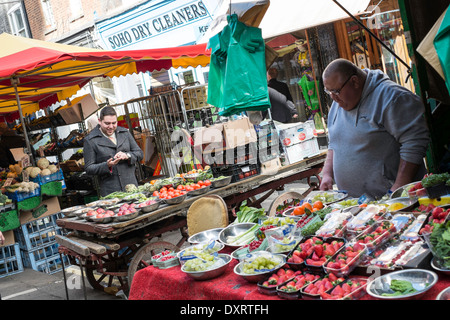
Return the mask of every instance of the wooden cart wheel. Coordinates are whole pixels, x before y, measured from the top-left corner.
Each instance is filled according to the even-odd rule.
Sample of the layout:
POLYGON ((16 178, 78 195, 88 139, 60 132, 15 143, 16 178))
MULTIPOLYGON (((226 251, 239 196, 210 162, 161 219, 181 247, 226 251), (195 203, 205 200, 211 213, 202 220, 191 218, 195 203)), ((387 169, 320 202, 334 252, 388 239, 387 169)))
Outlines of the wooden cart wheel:
POLYGON ((170 250, 171 251, 176 252, 180 251, 180 248, 173 244, 168 242, 162 241, 157 242, 149 243, 141 247, 134 256, 128 268, 128 282, 131 286, 134 275, 137 271, 151 265, 151 257, 162 252, 166 250, 170 250))
POLYGON ((87 260, 85 265, 86 277, 91 286, 95 289, 103 291, 107 288, 116 288, 118 292, 119 290, 128 291, 130 282, 127 281, 127 271, 129 263, 138 250, 140 248, 136 245, 132 245, 121 250, 111 252, 105 255, 97 257, 97 260, 87 260))

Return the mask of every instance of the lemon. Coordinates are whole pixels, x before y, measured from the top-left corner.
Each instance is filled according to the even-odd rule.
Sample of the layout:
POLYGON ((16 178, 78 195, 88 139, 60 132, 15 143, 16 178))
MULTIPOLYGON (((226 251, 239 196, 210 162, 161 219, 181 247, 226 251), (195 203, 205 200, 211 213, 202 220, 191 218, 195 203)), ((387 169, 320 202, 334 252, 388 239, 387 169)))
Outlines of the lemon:
POLYGON ((405 206, 404 204, 400 203, 394 203, 388 206, 388 211, 397 211, 404 208, 405 206))

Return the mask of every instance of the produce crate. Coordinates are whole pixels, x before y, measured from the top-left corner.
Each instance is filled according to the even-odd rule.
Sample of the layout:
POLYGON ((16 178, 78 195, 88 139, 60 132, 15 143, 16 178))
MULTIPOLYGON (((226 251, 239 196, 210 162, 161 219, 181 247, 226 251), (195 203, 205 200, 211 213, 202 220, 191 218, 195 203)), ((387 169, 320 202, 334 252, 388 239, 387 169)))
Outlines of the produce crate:
POLYGON ((55 243, 40 248, 36 250, 29 251, 21 250, 21 254, 23 262, 24 267, 31 268, 36 271, 43 272, 48 274, 52 274, 58 272, 62 270, 62 262, 66 268, 69 264, 67 256, 63 256, 63 260, 61 262, 61 257, 58 251, 59 244, 55 243))
POLYGON ((20 192, 16 191, 13 193, 9 192, 5 192, 8 197, 9 198, 16 202, 20 202, 30 198, 40 196, 40 187, 38 187, 32 192, 20 192))
POLYGON ((62 235, 63 233, 61 228, 56 225, 56 220, 63 217, 62 213, 57 213, 52 215, 23 224, 19 228, 15 230, 15 235, 17 240, 19 244, 20 249, 28 251, 34 250, 50 244, 56 243, 55 235, 62 235))
POLYGON ((260 166, 256 164, 250 164, 246 165, 227 165, 216 167, 211 167, 214 177, 227 176, 232 176, 231 183, 232 183, 251 177, 260 173, 260 166))
POLYGON ((18 243, 16 243, 8 246, 0 247, 0 278, 19 273, 23 272, 24 268, 20 253, 20 249, 18 243))
POLYGON ((8 211, 0 213, 0 231, 3 232, 15 229, 19 227, 20 227, 20 222, 17 210, 10 210, 12 211, 8 211))
POLYGON ((432 199, 439 198, 445 195, 450 194, 450 187, 445 184, 446 183, 443 183, 429 187, 426 187, 426 192, 429 198, 434 198, 432 199))
POLYGON ((45 184, 50 182, 55 181, 63 180, 64 178, 63 172, 61 168, 58 171, 49 175, 43 176, 40 173, 37 177, 33 178, 29 178, 31 179, 29 180, 39 184, 41 186, 45 184))
POLYGON ((0 206, 0 213, 9 211, 17 209, 16 208, 16 204, 14 203, 8 203, 10 204, 6 204, 2 206, 0 206))
POLYGON ((61 196, 62 194, 63 185, 62 181, 52 181, 41 185, 41 194, 51 196, 61 196))

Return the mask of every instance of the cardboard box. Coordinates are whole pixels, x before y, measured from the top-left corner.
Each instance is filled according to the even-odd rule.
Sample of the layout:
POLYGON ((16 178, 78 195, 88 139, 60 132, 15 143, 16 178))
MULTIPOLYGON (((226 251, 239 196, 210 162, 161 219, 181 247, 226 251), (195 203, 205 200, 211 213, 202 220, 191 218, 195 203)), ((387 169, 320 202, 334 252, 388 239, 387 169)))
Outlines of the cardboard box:
POLYGON ((223 146, 223 129, 224 125, 223 123, 219 123, 208 127, 202 127, 195 130, 194 135, 194 146, 206 145, 211 143, 218 144, 222 143, 223 146))
POLYGON ((318 142, 316 137, 314 137, 308 140, 288 146, 283 145, 283 149, 285 154, 286 161, 291 164, 298 162, 306 158, 314 156, 320 153, 318 142))
POLYGON ((2 246, 1 244, 0 247, 4 247, 9 246, 15 244, 16 240, 15 242, 14 230, 10 230, 8 231, 2 232, 5 239, 5 240, 2 246))
POLYGON ((261 175, 273 175, 277 174, 282 165, 280 160, 277 156, 277 158, 261 163, 261 175))
POLYGON ((298 123, 285 125, 278 125, 280 143, 284 146, 291 146, 296 144, 310 139, 317 136, 314 123, 311 119, 307 121, 302 123, 298 123))
POLYGON ((59 202, 58 197, 52 197, 42 201, 40 205, 32 210, 26 211, 22 211, 19 216, 21 225, 25 224, 29 222, 49 216, 57 213, 61 211, 59 202))
POLYGON ((245 118, 227 122, 223 124, 223 134, 226 148, 235 148, 239 146, 243 146, 253 142, 257 142, 257 134, 254 127, 250 122, 249 119, 245 117, 245 118))
POLYGON ((57 109, 56 112, 61 115, 66 124, 73 124, 81 121, 87 118, 97 111, 99 107, 95 101, 90 94, 82 96, 68 102, 68 104, 57 109))

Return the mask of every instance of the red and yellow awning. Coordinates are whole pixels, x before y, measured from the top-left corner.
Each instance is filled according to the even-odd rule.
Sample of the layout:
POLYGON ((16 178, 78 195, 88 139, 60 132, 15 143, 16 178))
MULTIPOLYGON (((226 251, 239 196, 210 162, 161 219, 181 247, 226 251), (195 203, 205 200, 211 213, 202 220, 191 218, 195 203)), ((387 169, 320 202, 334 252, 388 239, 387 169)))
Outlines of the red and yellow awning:
POLYGON ((142 72, 166 70, 172 67, 205 66, 210 63, 210 51, 206 51, 206 44, 167 48, 140 50, 118 51, 107 51, 61 44, 10 35, 4 32, 0 37, 1 46, 0 51, 0 114, 17 113, 18 107, 13 80, 17 81, 17 89, 23 115, 28 114, 51 105, 56 102, 69 98, 93 78, 101 76, 112 77, 142 72))

